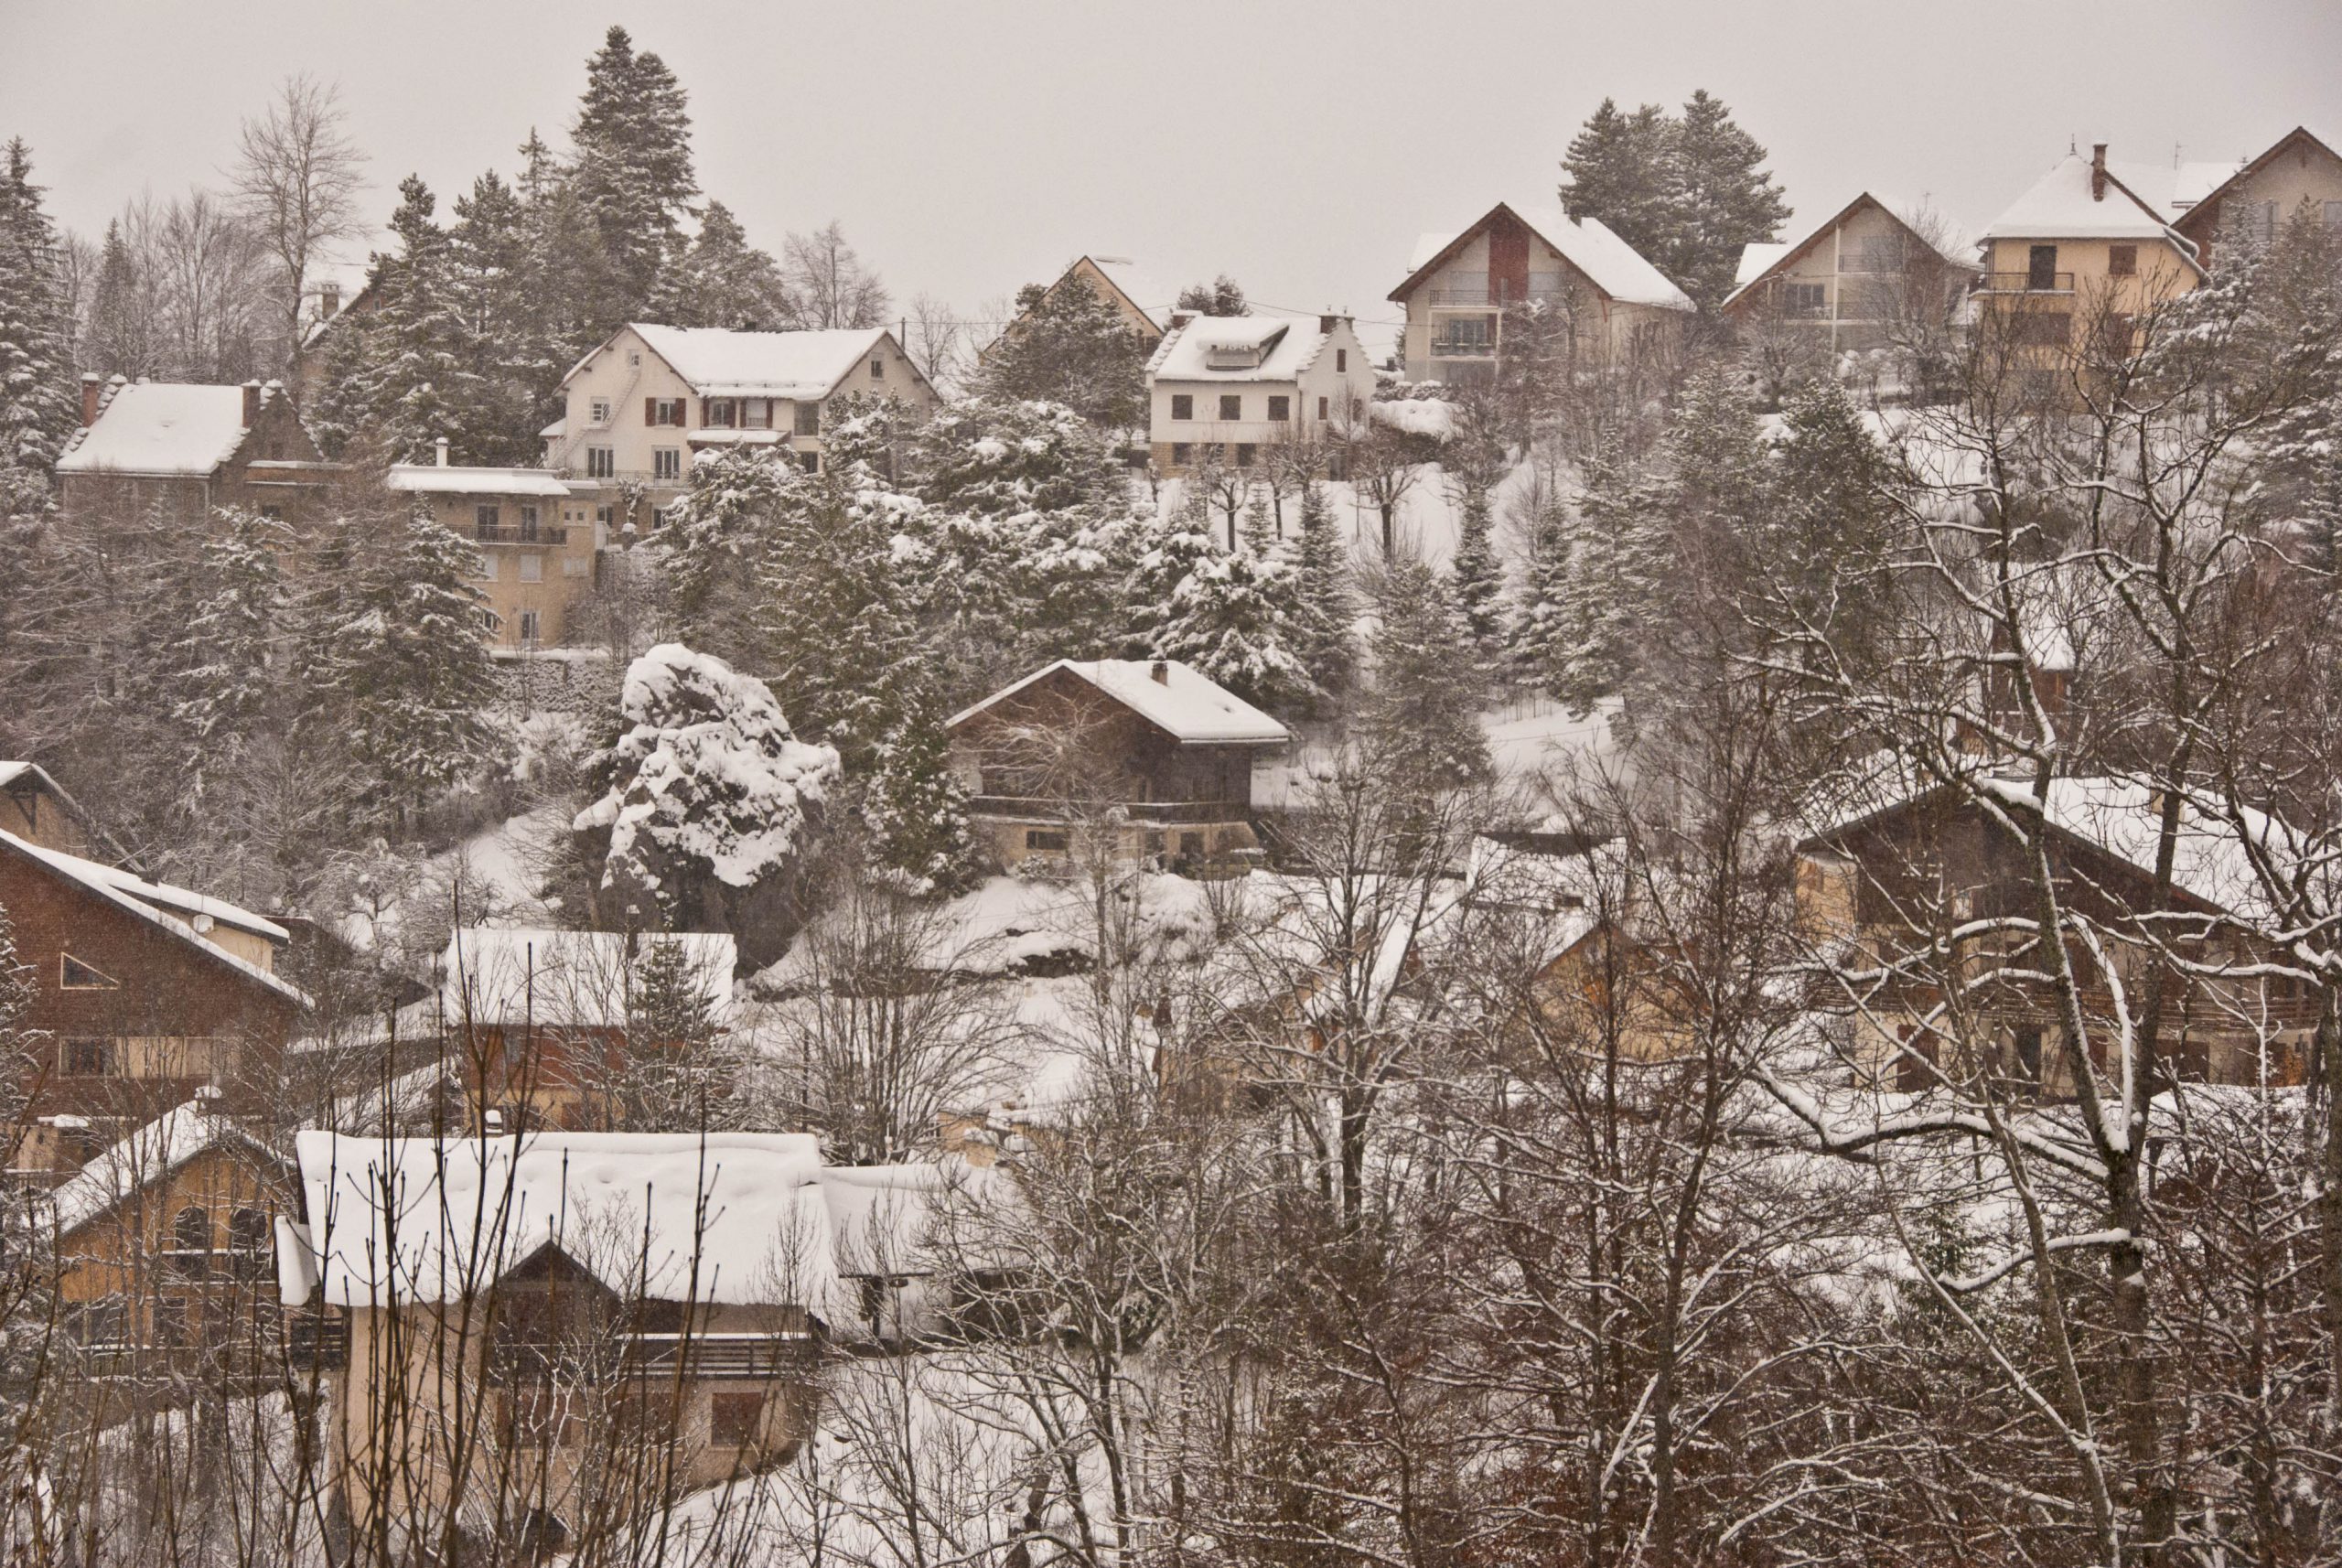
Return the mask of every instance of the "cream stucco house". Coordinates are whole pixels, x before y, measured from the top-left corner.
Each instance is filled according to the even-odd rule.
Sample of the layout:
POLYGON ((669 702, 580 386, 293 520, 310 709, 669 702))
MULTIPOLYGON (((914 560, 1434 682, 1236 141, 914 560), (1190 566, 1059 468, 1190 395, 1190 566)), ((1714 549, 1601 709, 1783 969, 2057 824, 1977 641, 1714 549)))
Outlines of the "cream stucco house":
POLYGON ((1417 242, 1405 278, 1388 296, 1406 309, 1402 355, 1407 379, 1466 385, 1493 381, 1502 352, 1502 311, 1509 306, 1537 302, 1571 311, 1579 351, 1620 360, 1688 319, 1696 310, 1692 299, 1596 218, 1569 216, 1549 206, 1499 202, 1465 229, 1423 234, 1417 242))
POLYGON ((411 498, 437 521, 477 547, 483 566, 478 583, 495 618, 492 637, 498 647, 525 650, 559 644, 568 636, 571 611, 594 587, 597 546, 607 542, 591 495, 577 496, 559 476, 544 469, 448 466, 447 442, 438 442, 436 464, 392 466, 385 475, 385 488, 411 498))
POLYGON ((1210 456, 1234 467, 1250 467, 1271 445, 1334 440, 1362 422, 1374 391, 1374 374, 1348 317, 1327 314, 1311 321, 1261 316, 1221 317, 1174 313, 1174 324, 1151 357, 1146 372, 1151 453, 1161 472, 1183 473, 1210 456))
POLYGON ((1815 343, 1832 350, 1875 349, 1914 316, 1939 325, 1955 315, 1981 268, 1973 246, 1947 220, 1920 204, 1885 199, 1865 190, 1789 242, 1754 242, 1744 247, 1736 287, 1720 306, 1724 316, 1743 324, 1774 323, 1810 335, 1815 343))
POLYGON ((606 530, 633 521, 617 514, 639 496, 655 507, 682 493, 693 455, 727 446, 757 445, 788 451, 805 467, 817 470, 834 403, 854 392, 924 407, 939 402, 935 390, 886 328, 755 332, 629 323, 578 362, 563 381, 564 416, 544 429, 545 467, 560 477, 584 481, 588 503, 606 530))
POLYGON ((2197 246, 2198 259, 2208 268, 2224 231, 2232 221, 2262 243, 2273 239, 2282 225, 2302 216, 2342 233, 2342 155, 2305 128, 2297 126, 2256 157, 2234 168, 2217 187, 2181 208, 2173 227, 2197 246))

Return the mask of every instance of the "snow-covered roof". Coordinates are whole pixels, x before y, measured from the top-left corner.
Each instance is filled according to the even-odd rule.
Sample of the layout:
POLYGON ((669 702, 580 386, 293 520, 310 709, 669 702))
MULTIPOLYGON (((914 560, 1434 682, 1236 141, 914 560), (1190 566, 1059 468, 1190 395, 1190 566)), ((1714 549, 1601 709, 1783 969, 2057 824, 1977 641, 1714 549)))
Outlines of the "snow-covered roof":
POLYGON ((397 464, 386 470, 385 488, 405 493, 530 496, 567 499, 569 489, 560 476, 537 468, 397 464))
POLYGON ((1071 672, 1184 744, 1279 745, 1291 741, 1286 726, 1179 660, 1059 660, 951 717, 946 727, 952 728, 1059 671, 1071 672))
POLYGON ((1782 242, 1754 242, 1743 245, 1735 274, 1735 287, 1744 287, 1762 276, 1790 253, 1796 247, 1790 243, 1782 242))
POLYGON ((305 1130, 295 1139, 305 1208, 302 1224, 280 1229, 280 1288, 287 1305, 306 1305, 321 1288, 327 1303, 353 1307, 473 1296, 551 1243, 622 1297, 807 1306, 834 1323, 858 1316, 858 1297, 840 1281, 854 1274, 914 1275, 940 1271, 949 1259, 935 1241, 955 1194, 988 1208, 1014 1199, 990 1174, 956 1164, 825 1167, 812 1134, 739 1133, 697 1134, 538 1133, 500 1137, 369 1137, 305 1130))
MULTIPOLYGON (((244 387, 139 381, 115 386, 94 424, 84 428, 56 467, 59 473, 110 473, 158 477, 207 477, 233 454, 247 432, 243 413, 244 387)), ((282 394, 274 384, 263 390, 263 399, 282 394)))
POLYGON ((139 1190, 159 1181, 209 1149, 230 1143, 278 1164, 282 1160, 202 1098, 181 1104, 99 1154, 49 1196, 56 1233, 62 1237, 108 1212, 139 1190))
POLYGON ((700 427, 686 431, 686 442, 694 446, 778 446, 783 439, 782 433, 773 429, 757 428, 700 427))
POLYGON ((1982 239, 2166 239, 2192 259, 2193 246, 2170 230, 2170 214, 2157 199, 2168 199, 2170 172, 2154 166, 2109 162, 2103 198, 2093 194, 2093 164, 2090 158, 2069 153, 1986 227, 1982 239), (2133 178, 2147 186, 2150 194, 2141 194, 2130 184, 2133 178))
POLYGON ((0 760, 0 790, 30 786, 45 791, 95 841, 121 860, 129 858, 90 813, 39 765, 26 760, 0 760))
POLYGON ((1370 420, 1403 434, 1423 436, 1445 442, 1453 435, 1456 404, 1439 399, 1425 398, 1372 402, 1368 407, 1370 420))
POLYGON ((2296 125, 2253 157, 2230 163, 2212 162, 2182 163, 2173 171, 2169 206, 2181 216, 2217 197, 2225 195, 2229 185, 2258 172, 2290 146, 2304 144, 2324 153, 2329 159, 2342 158, 2332 140, 2318 135, 2304 125, 2296 125))
POLYGON ((631 982, 658 943, 680 946, 695 988, 714 1023, 723 1024, 730 1006, 736 957, 735 938, 725 933, 685 933, 632 938, 621 933, 520 928, 474 928, 457 931, 440 961, 442 1004, 449 1019, 467 1019, 476 1026, 624 1027, 629 1019, 631 982))
POLYGON ((541 438, 558 439, 565 435, 566 419, 557 418, 546 425, 538 433, 541 438))
POLYGON ((1498 210, 1508 210, 1613 301, 1691 312, 1697 308, 1686 294, 1598 219, 1569 217, 1551 204, 1500 202, 1466 229, 1421 235, 1409 259, 1408 276, 1389 297, 1399 301, 1413 290, 1421 274, 1453 246, 1485 226, 1498 210))
POLYGON ((629 328, 702 396, 759 396, 805 400, 822 398, 889 337, 884 328, 758 332, 630 323, 629 328))
POLYGON ((1153 381, 1292 381, 1314 364, 1330 335, 1318 330, 1316 322, 1265 316, 1223 317, 1198 316, 1170 330, 1155 349, 1147 370, 1153 381))
POLYGON ((206 955, 304 1008, 310 1004, 306 994, 272 973, 209 941, 198 928, 209 922, 229 925, 278 943, 290 940, 285 929, 229 903, 170 885, 147 882, 129 872, 38 845, 0 830, 0 847, 13 850, 118 908, 188 942, 206 955))

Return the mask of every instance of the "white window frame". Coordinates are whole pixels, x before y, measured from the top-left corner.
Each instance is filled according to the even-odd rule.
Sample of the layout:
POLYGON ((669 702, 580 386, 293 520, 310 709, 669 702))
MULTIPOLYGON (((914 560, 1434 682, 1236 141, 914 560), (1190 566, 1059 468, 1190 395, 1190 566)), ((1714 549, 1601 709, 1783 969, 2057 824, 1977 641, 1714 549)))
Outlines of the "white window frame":
POLYGON ((680 481, 682 476, 682 448, 662 446, 652 448, 653 480, 680 481))
POLYGON ((533 584, 542 583, 543 579, 543 558, 541 554, 531 553, 521 555, 519 559, 518 581, 523 584, 533 584))

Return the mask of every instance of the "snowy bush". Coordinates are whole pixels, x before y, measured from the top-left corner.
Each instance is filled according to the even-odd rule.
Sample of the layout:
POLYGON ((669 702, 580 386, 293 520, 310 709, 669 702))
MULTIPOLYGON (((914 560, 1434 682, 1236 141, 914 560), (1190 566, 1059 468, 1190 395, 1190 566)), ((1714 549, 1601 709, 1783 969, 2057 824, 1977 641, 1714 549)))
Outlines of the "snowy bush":
POLYGON ((596 914, 607 924, 642 922, 672 929, 734 931, 745 959, 760 964, 778 955, 796 920, 795 889, 807 851, 841 769, 835 750, 798 741, 768 689, 718 660, 672 643, 656 646, 629 666, 622 692, 620 733, 593 761, 590 779, 601 792, 573 824, 599 847, 604 868, 596 914))

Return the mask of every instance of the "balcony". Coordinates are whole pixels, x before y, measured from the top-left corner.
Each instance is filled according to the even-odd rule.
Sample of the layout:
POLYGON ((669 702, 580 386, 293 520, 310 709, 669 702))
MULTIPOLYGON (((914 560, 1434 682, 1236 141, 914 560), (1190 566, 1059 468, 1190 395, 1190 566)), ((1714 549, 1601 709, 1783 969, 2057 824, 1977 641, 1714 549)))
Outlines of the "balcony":
POLYGON ((1561 274, 1529 274, 1525 291, 1518 292, 1500 286, 1491 286, 1487 281, 1446 284, 1424 290, 1424 302, 1432 307, 1475 308, 1494 308, 1533 300, 1552 301, 1563 298, 1567 291, 1566 277, 1561 274))
MULTIPOLYGON (((1115 802, 1106 810, 1122 811, 1132 822, 1168 824, 1218 823, 1248 821, 1252 814, 1249 803, 1225 800, 1221 801, 1154 801, 1115 802)), ((1054 822, 1066 821, 1073 813, 1090 810, 1087 805, 1060 799, 977 795, 969 800, 968 809, 976 814, 1018 820, 1054 822)))
POLYGON ((543 1341, 500 1333, 495 1337, 488 1364, 492 1380, 502 1380, 543 1379, 557 1370, 578 1370, 581 1359, 615 1351, 618 1369, 634 1376, 672 1378, 680 1365, 686 1377, 768 1380, 809 1372, 817 1349, 811 1335, 802 1332, 695 1334, 644 1332, 614 1334, 594 1345, 543 1341))
POLYGON ((565 544, 568 531, 566 525, 478 523, 474 526, 478 542, 488 543, 560 546, 565 544))
POLYGON ((1998 273, 1988 274, 1980 292, 1994 295, 2069 295, 2075 293, 2075 275, 2069 273, 2039 274, 2029 273, 1998 273))
POLYGON ((1428 356, 1437 359, 1488 359, 1494 356, 1496 349, 1493 340, 1486 338, 1433 338, 1428 347, 1428 356))

